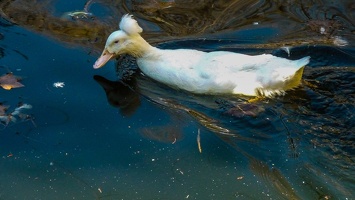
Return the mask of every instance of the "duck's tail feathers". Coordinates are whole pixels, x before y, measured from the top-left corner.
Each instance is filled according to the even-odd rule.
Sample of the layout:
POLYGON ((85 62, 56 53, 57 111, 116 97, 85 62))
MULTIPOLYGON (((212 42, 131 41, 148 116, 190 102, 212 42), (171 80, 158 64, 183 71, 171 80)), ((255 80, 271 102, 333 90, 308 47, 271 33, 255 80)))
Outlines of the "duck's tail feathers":
POLYGON ((278 95, 284 95, 287 90, 291 90, 297 88, 301 83, 302 78, 304 69, 307 64, 308 64, 310 60, 310 56, 308 56, 298 60, 292 61, 297 71, 293 74, 287 79, 283 82, 283 86, 282 87, 278 84, 276 88, 258 88, 255 90, 255 94, 260 97, 270 97, 278 95))
POLYGON ((309 62, 310 60, 310 56, 306 56, 308 57, 305 57, 295 61, 298 68, 298 69, 290 79, 285 82, 285 86, 284 89, 287 90, 292 89, 300 85, 302 79, 304 68, 309 62))
MULTIPOLYGON (((302 78, 305 65, 305 64, 301 66, 295 73, 292 78, 291 78, 286 81, 285 82, 284 90, 288 90, 293 89, 299 86, 301 83, 302 78)), ((308 60, 307 63, 309 62, 308 60)))
POLYGON ((296 62, 296 66, 300 67, 304 67, 306 65, 310 62, 310 56, 306 56, 308 57, 305 57, 295 61, 296 62))

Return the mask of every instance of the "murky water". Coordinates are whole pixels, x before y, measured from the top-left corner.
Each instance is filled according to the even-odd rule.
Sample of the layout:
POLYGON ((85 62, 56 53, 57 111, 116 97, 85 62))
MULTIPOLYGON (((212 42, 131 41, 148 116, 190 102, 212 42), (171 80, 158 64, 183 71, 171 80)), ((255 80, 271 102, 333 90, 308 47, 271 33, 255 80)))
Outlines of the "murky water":
POLYGON ((20 82, 26 86, 9 90, 0 89, 0 199, 353 199, 355 195, 354 137, 355 87, 355 3, 351 1, 259 1, 255 0, 217 1, 182 1, 176 0, 154 1, 59 1, 1 0, 0 5, 0 76, 10 72, 21 78, 20 82), (133 14, 144 30, 143 37, 156 46, 163 48, 193 48, 207 51, 226 50, 248 54, 271 53, 278 56, 294 59, 311 55, 311 62, 305 69, 302 86, 281 96, 249 104, 246 97, 197 95, 173 89, 149 79, 138 71, 133 58, 124 55, 101 70, 92 70, 92 65, 101 51, 107 36, 117 28, 121 16, 128 12, 133 14))

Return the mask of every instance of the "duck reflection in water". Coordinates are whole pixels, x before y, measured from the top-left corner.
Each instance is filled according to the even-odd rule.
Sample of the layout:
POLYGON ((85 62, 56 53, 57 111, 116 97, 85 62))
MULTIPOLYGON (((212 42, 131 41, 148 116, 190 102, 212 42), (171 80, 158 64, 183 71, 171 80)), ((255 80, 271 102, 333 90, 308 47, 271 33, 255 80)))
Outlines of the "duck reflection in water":
POLYGON ((129 116, 133 114, 139 106, 140 104, 140 99, 138 93, 134 90, 136 87, 136 83, 135 79, 122 81, 124 80, 112 81, 107 79, 101 76, 97 75, 93 77, 96 82, 100 84, 104 90, 109 104, 120 109, 121 114, 124 116, 129 116))
MULTIPOLYGON (((128 80, 111 81, 99 75, 95 75, 93 79, 100 84, 104 90, 109 104, 120 109, 121 114, 124 116, 131 116, 137 109, 140 105, 140 96, 144 97, 161 106, 169 108, 166 110, 171 113, 171 118, 167 124, 150 127, 145 127, 139 130, 140 134, 144 137, 153 140, 165 143, 174 143, 184 138, 182 130, 186 123, 182 115, 187 114, 198 122, 202 126, 220 136, 229 136, 239 140, 248 141, 251 140, 242 136, 221 126, 219 121, 191 108, 189 108, 177 102, 177 100, 172 97, 163 97, 163 94, 157 96, 150 92, 145 90, 148 89, 143 87, 141 92, 138 86, 137 82, 144 81, 139 78, 133 77, 128 80)), ((235 116, 227 112, 225 114, 235 116)), ((158 87, 152 90, 159 90, 158 87)), ((234 114, 239 112, 233 111, 234 114)))
MULTIPOLYGON (((104 90, 108 101, 111 106, 116 107, 120 109, 120 113, 124 116, 131 116, 137 109, 140 105, 140 96, 137 90, 138 90, 137 83, 135 78, 131 78, 128 80, 124 80, 112 81, 98 75, 95 75, 94 78, 95 81, 100 84, 104 90)), ((142 136, 148 139, 165 143, 174 143, 181 140, 183 137, 182 130, 180 126, 170 125, 170 123, 165 125, 150 127, 145 127, 140 129, 139 132, 142 136)), ((180 120, 176 119, 171 124, 179 123, 180 120)))

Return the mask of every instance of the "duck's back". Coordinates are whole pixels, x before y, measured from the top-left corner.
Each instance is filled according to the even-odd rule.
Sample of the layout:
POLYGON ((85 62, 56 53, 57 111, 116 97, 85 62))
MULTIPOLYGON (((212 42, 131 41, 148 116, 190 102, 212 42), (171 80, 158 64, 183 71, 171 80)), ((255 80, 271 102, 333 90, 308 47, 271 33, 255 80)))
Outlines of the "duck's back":
POLYGON ((309 61, 309 57, 294 61, 266 54, 254 56, 247 55, 224 51, 217 51, 208 53, 195 50, 187 50, 181 49, 179 50, 161 50, 154 56, 149 59, 142 60, 138 63, 143 72, 154 79, 172 86, 196 93, 228 93, 249 95, 253 96, 262 95, 268 96, 272 93, 277 93, 294 87, 300 82, 290 84, 288 83, 295 75, 297 71, 302 69, 309 61))

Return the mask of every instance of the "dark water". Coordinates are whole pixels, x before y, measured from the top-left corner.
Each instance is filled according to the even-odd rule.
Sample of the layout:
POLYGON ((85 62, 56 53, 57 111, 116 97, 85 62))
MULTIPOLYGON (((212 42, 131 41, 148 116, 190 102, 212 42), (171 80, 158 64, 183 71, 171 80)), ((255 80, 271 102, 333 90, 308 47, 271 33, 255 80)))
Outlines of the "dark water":
POLYGON ((21 82, 25 87, 8 90, 0 89, 0 101, 2 106, 10 106, 2 116, 0 135, 0 199, 355 199, 355 178, 354 102, 355 98, 355 3, 351 1, 259 1, 255 0, 243 1, 154 1, 51 1, 1 0, 0 5, 0 76, 9 72, 22 78, 21 82), (226 50, 248 54, 271 53, 278 56, 294 59, 309 55, 312 60, 305 70, 301 87, 282 96, 249 104, 246 97, 197 95, 172 89, 146 77, 137 70, 133 57, 124 56, 97 71, 91 68, 103 47, 108 34, 117 28, 120 17, 127 12, 132 13, 144 29, 144 37, 150 42, 162 48, 193 48, 207 51, 226 50), (8 120, 11 113, 23 103, 32 105, 32 109, 21 109, 21 115, 16 115, 17 121, 8 120), (72 11, 84 11, 91 14, 69 16, 72 11), (53 87, 55 82, 64 82, 64 87, 53 87), (200 150, 197 140, 200 136, 200 150))

